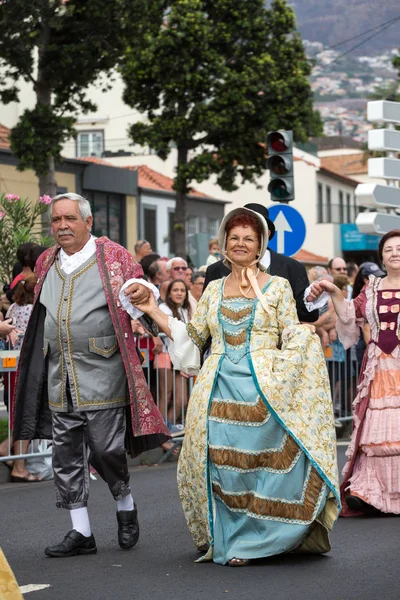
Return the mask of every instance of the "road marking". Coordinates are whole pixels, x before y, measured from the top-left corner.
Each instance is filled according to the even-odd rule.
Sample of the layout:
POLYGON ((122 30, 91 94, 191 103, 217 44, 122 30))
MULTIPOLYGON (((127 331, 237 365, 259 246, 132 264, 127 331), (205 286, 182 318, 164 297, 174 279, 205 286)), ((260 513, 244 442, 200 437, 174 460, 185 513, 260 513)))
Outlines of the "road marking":
POLYGON ((350 442, 350 440, 346 440, 342 441, 337 441, 337 446, 348 446, 350 442))
POLYGON ((29 585, 21 586, 19 588, 21 593, 24 594, 45 589, 51 587, 51 585, 49 584, 27 584, 29 585))

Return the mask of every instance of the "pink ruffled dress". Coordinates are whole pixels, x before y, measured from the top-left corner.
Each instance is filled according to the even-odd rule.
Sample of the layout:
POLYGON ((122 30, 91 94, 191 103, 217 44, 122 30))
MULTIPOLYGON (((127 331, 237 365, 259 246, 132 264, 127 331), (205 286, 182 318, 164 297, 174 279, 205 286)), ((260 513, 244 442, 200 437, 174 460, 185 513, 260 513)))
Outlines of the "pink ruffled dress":
MULTIPOLYGON (((366 502, 382 512, 400 514, 400 337, 400 290, 379 290, 380 279, 371 276, 370 280, 361 293, 353 302, 346 302, 344 313, 339 316, 337 329, 341 340, 345 347, 351 346, 359 336, 359 327, 368 322, 371 327, 371 340, 366 350, 361 371, 357 395, 353 403, 354 415, 354 426, 351 440, 347 453, 348 460, 343 471, 344 481, 341 488, 343 499, 349 494, 360 497, 366 502)), ((359 513, 348 508, 344 500, 342 516, 353 516, 359 513)))

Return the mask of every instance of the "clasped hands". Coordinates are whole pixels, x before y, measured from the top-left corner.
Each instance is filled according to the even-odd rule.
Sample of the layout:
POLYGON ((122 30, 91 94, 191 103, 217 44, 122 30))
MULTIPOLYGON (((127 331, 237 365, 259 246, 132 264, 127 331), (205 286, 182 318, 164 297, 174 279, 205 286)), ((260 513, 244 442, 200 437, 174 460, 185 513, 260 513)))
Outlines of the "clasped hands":
POLYGON ((323 292, 327 292, 333 295, 338 289, 333 283, 327 280, 322 280, 320 281, 313 282, 309 294, 306 298, 306 302, 313 302, 319 298, 323 292))
POLYGON ((139 283, 133 283, 124 290, 124 295, 128 297, 131 304, 144 313, 148 314, 153 309, 158 306, 157 302, 151 290, 147 287, 139 283))

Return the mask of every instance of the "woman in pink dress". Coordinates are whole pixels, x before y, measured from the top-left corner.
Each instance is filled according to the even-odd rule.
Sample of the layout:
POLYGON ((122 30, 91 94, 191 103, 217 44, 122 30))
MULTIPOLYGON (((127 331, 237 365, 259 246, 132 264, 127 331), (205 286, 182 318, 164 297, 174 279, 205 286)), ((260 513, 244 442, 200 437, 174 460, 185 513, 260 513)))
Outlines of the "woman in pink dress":
POLYGON ((378 256, 388 275, 381 278, 371 275, 368 282, 354 301, 345 301, 339 289, 330 282, 324 281, 314 283, 308 300, 314 300, 324 291, 330 293, 338 318, 337 329, 342 342, 347 349, 356 342, 359 336, 359 328, 368 323, 371 329, 371 337, 365 352, 358 387, 358 392, 353 404, 354 416, 352 437, 347 453, 348 460, 343 471, 344 480, 341 489, 343 505, 342 516, 370 515, 380 511, 384 513, 400 514, 400 230, 393 230, 382 237, 378 249, 378 256))

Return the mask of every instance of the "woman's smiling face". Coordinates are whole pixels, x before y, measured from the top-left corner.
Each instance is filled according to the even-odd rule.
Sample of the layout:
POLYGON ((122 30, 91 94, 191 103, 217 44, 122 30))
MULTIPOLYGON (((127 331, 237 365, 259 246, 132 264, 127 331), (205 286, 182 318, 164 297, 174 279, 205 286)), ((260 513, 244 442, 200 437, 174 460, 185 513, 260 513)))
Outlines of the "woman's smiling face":
POLYGON ((245 266, 252 263, 258 257, 260 250, 260 241, 257 233, 250 225, 245 225, 241 226, 235 226, 228 232, 226 243, 226 251, 227 257, 235 263, 245 266))

